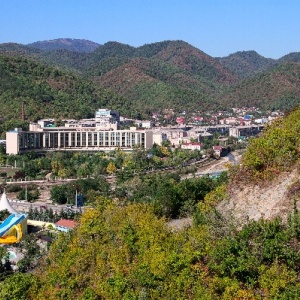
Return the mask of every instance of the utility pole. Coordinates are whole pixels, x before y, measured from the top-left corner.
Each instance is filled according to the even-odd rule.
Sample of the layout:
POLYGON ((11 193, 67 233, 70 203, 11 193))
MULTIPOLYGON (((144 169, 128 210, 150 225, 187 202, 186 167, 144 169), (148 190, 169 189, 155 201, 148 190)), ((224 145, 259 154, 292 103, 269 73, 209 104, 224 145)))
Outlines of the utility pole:
POLYGON ((77 193, 77 188, 76 191, 75 198, 75 202, 76 212, 77 210, 77 198, 78 194, 77 193))

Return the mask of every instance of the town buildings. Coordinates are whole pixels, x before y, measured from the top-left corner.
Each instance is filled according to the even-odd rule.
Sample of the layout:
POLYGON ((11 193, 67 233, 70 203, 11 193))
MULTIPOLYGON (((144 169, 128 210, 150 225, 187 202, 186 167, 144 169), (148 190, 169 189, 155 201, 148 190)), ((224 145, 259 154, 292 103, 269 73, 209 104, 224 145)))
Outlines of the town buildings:
POLYGON ((263 130, 263 124, 255 124, 251 123, 251 116, 243 119, 243 125, 238 121, 239 119, 232 116, 229 118, 222 118, 220 124, 208 124, 200 126, 190 125, 182 125, 163 127, 156 127, 152 128, 153 124, 151 121, 136 121, 137 127, 131 127, 127 129, 120 130, 119 127, 121 118, 118 111, 106 109, 98 109, 95 113, 95 117, 90 119, 73 120, 75 119, 61 121, 63 126, 57 126, 54 119, 48 119, 40 120, 36 123, 31 123, 27 132, 17 128, 6 133, 6 154, 18 154, 30 151, 44 152, 47 151, 101 151, 110 151, 119 148, 125 151, 130 151, 135 147, 141 147, 145 149, 151 148, 154 143, 161 145, 165 141, 169 141, 173 147, 179 147, 184 144, 188 144, 191 142, 202 142, 206 139, 211 139, 216 134, 223 136, 232 136, 237 138, 254 136, 263 130), (139 129, 141 125, 144 129, 139 129))

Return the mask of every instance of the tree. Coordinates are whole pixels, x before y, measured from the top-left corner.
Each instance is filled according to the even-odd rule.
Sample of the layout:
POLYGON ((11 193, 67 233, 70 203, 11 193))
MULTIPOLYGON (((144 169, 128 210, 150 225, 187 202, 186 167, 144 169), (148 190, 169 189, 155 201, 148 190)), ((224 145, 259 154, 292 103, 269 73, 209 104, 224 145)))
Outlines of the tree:
POLYGON ((37 189, 36 189, 33 191, 29 191, 27 190, 26 192, 26 189, 23 189, 18 193, 17 198, 17 199, 24 200, 24 199, 30 202, 34 201, 38 199, 40 195, 40 191, 37 189))
POLYGON ((33 299, 30 295, 30 288, 35 288, 37 285, 37 278, 35 275, 31 274, 16 273, 16 274, 6 277, 4 281, 0 283, 0 298, 3 300, 24 300, 33 299))
POLYGON ((14 179, 16 180, 20 179, 24 179, 26 175, 25 172, 20 170, 21 171, 16 171, 14 175, 13 176, 14 179))
POLYGON ((66 189, 65 185, 60 186, 56 185, 58 186, 53 186, 50 193, 51 195, 51 199, 54 203, 61 204, 66 204, 68 199, 67 196, 66 189))
POLYGON ((43 253, 40 246, 37 246, 37 242, 38 238, 36 234, 29 234, 31 235, 24 236, 20 242, 18 246, 19 251, 22 253, 22 258, 17 262, 18 267, 21 272, 27 272, 37 266, 38 263, 40 258, 42 257, 43 253))
POLYGON ((114 163, 113 162, 109 162, 109 163, 106 169, 107 173, 112 174, 116 173, 117 168, 116 167, 114 163))
POLYGON ((0 221, 4 221, 11 213, 6 209, 5 210, 1 210, 0 213, 0 221))
POLYGON ((179 215, 180 203, 178 195, 176 189, 172 183, 170 182, 164 182, 159 186, 156 194, 154 200, 154 212, 159 216, 164 216, 168 218, 174 218, 178 216, 179 215))
POLYGON ((6 161, 6 157, 5 153, 2 152, 2 147, 4 146, 0 145, 0 165, 4 165, 6 161))

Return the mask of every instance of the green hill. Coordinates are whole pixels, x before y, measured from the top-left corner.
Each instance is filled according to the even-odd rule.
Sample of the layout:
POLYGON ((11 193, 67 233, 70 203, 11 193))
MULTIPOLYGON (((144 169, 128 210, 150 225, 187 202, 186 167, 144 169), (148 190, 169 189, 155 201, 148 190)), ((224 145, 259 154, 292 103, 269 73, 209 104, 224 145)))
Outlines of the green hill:
POLYGON ((226 57, 218 58, 219 62, 228 69, 234 74, 240 78, 245 78, 250 77, 258 73, 268 70, 276 64, 276 60, 270 59, 271 58, 266 58, 260 55, 254 51, 240 51, 226 57))
POLYGON ((27 45, 28 46, 42 50, 48 51, 55 50, 63 50, 61 49, 77 52, 91 52, 95 50, 96 48, 100 46, 100 45, 94 42, 88 40, 80 39, 62 38, 58 39, 42 41, 35 42, 27 45))
POLYGON ((290 53, 282 57, 277 61, 281 62, 279 63, 290 62, 300 63, 300 52, 292 52, 294 53, 290 53))
MULTIPOLYGON (((292 53, 278 60, 274 60, 262 57, 254 51, 241 51, 224 58, 214 58, 183 41, 165 41, 136 47, 116 42, 109 42, 99 46, 92 52, 78 52, 82 50, 70 47, 52 50, 46 47, 47 51, 32 47, 12 43, 0 45, 0 51, 2 58, 6 57, 5 64, 17 65, 16 61, 20 60, 21 68, 17 67, 15 72, 3 73, 3 82, 0 97, 2 102, 9 97, 13 99, 11 105, 16 108, 15 99, 23 97, 33 107, 47 101, 47 113, 59 112, 60 117, 69 116, 75 111, 74 107, 78 108, 74 117, 90 115, 95 106, 105 104, 124 113, 128 116, 141 115, 146 117, 154 110, 159 110, 165 108, 193 110, 197 109, 206 110, 217 108, 229 108, 235 106, 257 106, 270 109, 287 109, 299 103, 298 72, 298 53, 292 53), (79 94, 77 85, 88 86, 79 94), (103 90, 109 90, 109 96, 102 96, 103 90), (71 92, 66 92, 68 86, 72 85, 71 92), (86 104, 82 104, 84 97, 88 99, 86 104), (59 80, 53 77, 58 73, 59 80), (63 101, 67 109, 63 109, 63 101), (74 100, 75 106, 70 103, 74 100), (86 91, 91 89, 92 93, 86 91), (26 69, 25 74, 22 69, 26 69)), ((46 115, 42 112, 36 113, 37 109, 33 108, 28 111, 28 116, 35 118, 46 115)), ((53 40, 60 44, 76 43, 76 40, 53 40)), ((20 113, 15 108, 13 113, 8 113, 14 117, 20 113)))
POLYGON ((39 118, 48 117, 60 118, 65 117, 74 118, 91 117, 94 113, 95 109, 107 105, 113 99, 117 103, 121 98, 100 88, 95 87, 92 82, 73 73, 64 71, 40 62, 30 58, 14 54, 2 53, 0 56, 0 72, 1 76, 0 87, 0 91, 1 115, 4 120, 20 119, 21 106, 21 102, 25 100, 26 106, 26 115, 28 120, 32 121, 39 118))
POLYGON ((222 103, 226 106, 230 105, 239 107, 244 106, 248 107, 255 106, 267 109, 277 109, 286 110, 291 108, 300 104, 300 91, 299 87, 300 81, 300 64, 292 63, 287 63, 285 64, 281 64, 272 69, 271 70, 257 75, 252 78, 246 79, 232 86, 224 92, 220 94, 219 99, 220 103, 222 103))

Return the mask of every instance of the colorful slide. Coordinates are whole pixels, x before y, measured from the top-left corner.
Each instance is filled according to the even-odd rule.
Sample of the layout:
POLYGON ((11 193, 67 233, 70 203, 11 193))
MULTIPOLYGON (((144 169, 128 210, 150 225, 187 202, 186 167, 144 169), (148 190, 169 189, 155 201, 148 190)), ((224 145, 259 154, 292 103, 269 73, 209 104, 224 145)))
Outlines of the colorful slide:
POLYGON ((11 229, 15 229, 16 233, 16 237, 15 235, 8 235, 1 237, 0 238, 0 244, 12 244, 16 243, 20 241, 23 235, 22 232, 22 227, 20 223, 18 224, 13 226, 11 229))
POLYGON ((26 215, 24 214, 12 214, 0 224, 0 237, 7 235, 10 230, 13 229, 13 226, 17 225, 23 221, 26 217, 26 215))

